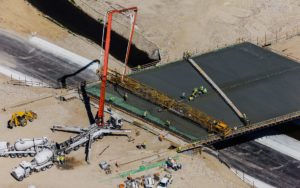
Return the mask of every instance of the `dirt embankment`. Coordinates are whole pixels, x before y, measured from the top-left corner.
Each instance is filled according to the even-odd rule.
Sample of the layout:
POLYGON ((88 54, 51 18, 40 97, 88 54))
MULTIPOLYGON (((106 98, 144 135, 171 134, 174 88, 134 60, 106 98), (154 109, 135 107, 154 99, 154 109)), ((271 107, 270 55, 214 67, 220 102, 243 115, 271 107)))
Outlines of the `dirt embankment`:
MULTIPOLYGON (((213 0, 207 1, 191 0, 187 1, 177 0, 135 0, 127 1, 111 0, 110 4, 119 4, 124 7, 137 6, 139 9, 138 19, 137 23, 140 31, 148 39, 158 45, 162 53, 162 58, 166 61, 181 58, 184 51, 189 50, 199 52, 234 43, 240 38, 246 38, 256 42, 257 38, 264 39, 265 34, 275 36, 276 32, 284 33, 295 29, 300 22, 300 4, 299 0, 282 0, 272 1, 250 0, 213 0)), ((94 1, 82 0, 87 3, 94 3, 94 1)), ((104 2, 104 0, 100 0, 99 2, 104 2)))
MULTIPOLYGON (((67 30, 61 27, 46 17, 40 12, 26 1, 22 0, 0 0, 0 28, 8 31, 13 32, 26 38, 32 36, 30 35, 35 35, 42 38, 47 40, 59 46, 83 56, 92 60, 95 59, 100 58, 100 47, 94 43, 82 37, 75 35, 67 30)), ((122 71, 123 69, 121 62, 110 56, 110 68, 118 71, 122 71)))

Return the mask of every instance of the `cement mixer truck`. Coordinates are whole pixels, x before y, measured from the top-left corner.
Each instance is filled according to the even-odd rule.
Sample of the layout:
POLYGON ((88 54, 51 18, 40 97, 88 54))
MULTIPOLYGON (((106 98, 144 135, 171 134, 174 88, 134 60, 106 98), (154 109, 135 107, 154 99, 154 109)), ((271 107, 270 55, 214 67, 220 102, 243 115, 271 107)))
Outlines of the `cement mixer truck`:
POLYGON ((32 174, 32 172, 36 172, 45 171, 48 167, 48 169, 52 167, 53 166, 54 154, 52 150, 50 149, 44 149, 44 150, 37 154, 31 162, 23 161, 20 163, 18 167, 14 168, 12 172, 11 173, 12 176, 19 181, 21 181, 32 174))
POLYGON ((11 158, 20 157, 25 157, 29 156, 33 157, 34 156, 40 151, 44 148, 49 147, 50 145, 48 138, 44 137, 40 138, 36 138, 30 139, 24 138, 26 139, 20 139, 16 141, 14 145, 10 145, 10 143, 4 141, 0 142, 0 156, 5 157, 6 157, 10 156, 11 158))

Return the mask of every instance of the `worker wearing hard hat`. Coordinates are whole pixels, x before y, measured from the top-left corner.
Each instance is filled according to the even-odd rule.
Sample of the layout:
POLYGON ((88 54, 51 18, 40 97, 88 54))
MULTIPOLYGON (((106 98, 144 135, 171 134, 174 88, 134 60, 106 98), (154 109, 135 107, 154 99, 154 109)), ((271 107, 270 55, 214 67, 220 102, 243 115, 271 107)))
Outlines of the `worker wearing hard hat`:
POLYGON ((171 124, 172 123, 168 120, 167 119, 165 124, 169 127, 171 124))
POLYGON ((63 164, 65 163, 65 157, 66 156, 62 155, 60 157, 60 163, 63 164))
POLYGON ((193 101, 194 99, 193 95, 192 97, 191 95, 189 98, 189 101, 193 101))
POLYGON ((59 155, 58 157, 57 155, 57 160, 60 165, 63 165, 65 162, 65 156, 63 155, 59 155))
POLYGON ((126 91, 123 97, 123 100, 126 102, 128 98, 128 93, 127 95, 126 91))
POLYGON ((180 98, 183 99, 187 98, 186 97, 186 93, 184 92, 183 91, 180 98))
POLYGON ((148 111, 144 111, 143 116, 144 118, 148 115, 148 111))
POLYGON ((198 92, 198 88, 194 88, 192 94, 194 97, 198 92))

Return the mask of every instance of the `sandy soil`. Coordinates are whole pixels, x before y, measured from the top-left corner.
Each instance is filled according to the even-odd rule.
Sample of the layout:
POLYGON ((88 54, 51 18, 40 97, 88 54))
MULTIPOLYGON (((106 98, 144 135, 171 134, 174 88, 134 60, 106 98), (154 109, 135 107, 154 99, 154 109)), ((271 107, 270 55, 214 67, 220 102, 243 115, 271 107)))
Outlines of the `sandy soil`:
MULTIPOLYGON (((116 4, 126 7, 133 6, 137 6, 139 10, 137 24, 140 32, 151 41, 158 45, 161 50, 163 59, 167 61, 181 58, 184 51, 188 50, 200 52, 205 51, 229 44, 235 43, 240 38, 246 38, 256 42, 258 37, 262 41, 265 35, 275 37, 275 33, 282 33, 295 29, 298 24, 299 27, 300 15, 300 5, 298 0, 279 0, 273 1, 251 0, 213 0, 209 1, 203 0, 191 0, 187 1, 177 0, 150 0, 135 0, 127 1, 113 0, 108 2, 114 7, 118 7, 116 4)), ((92 5, 99 4, 108 3, 103 0, 98 1, 84 0, 80 0, 92 5)))
POLYGON ((39 12, 33 9, 26 1, 14 0, 8 1, 0 0, 0 23, 2 28, 6 28, 22 34, 26 36, 29 34, 36 32, 38 34, 42 36, 46 36, 50 39, 54 40, 58 40, 62 39, 67 36, 67 32, 60 28, 59 26, 52 23, 47 19, 41 16, 39 12))
POLYGON ((270 49, 274 50, 278 53, 289 57, 299 62, 300 64, 300 36, 295 36, 297 37, 294 37, 285 41, 281 42, 278 43, 270 46, 270 49))
MULTIPOLYGON (((118 177, 118 173, 130 170, 136 169, 143 164, 148 164, 168 157, 178 155, 173 151, 168 149, 170 143, 166 141, 160 142, 156 136, 143 130, 129 124, 125 124, 125 128, 133 130, 131 136, 135 139, 134 142, 128 142, 128 137, 123 137, 109 136, 93 144, 91 164, 84 163, 84 153, 83 148, 69 155, 71 158, 68 169, 63 169, 54 167, 44 172, 34 174, 22 182, 18 182, 10 176, 9 172, 23 160, 30 161, 31 157, 14 159, 6 158, 0 158, 0 174, 1 178, 0 187, 25 187, 31 184, 41 187, 49 188, 56 187, 99 187, 108 188, 115 187, 125 179, 118 177), (100 161, 108 161, 112 166, 112 175, 105 175, 98 166, 100 161), (137 150, 135 145, 146 141, 147 145, 147 150, 137 150), (101 156, 97 155, 107 146, 110 146, 101 156), (120 164, 124 164, 117 168, 113 165, 117 161, 120 164), (139 137, 135 134, 138 130, 140 132, 139 137), (154 156, 140 160, 138 160, 148 156, 154 156), (160 154, 159 158, 156 154, 160 154)), ((73 125, 85 127, 88 123, 85 108, 81 101, 76 99, 68 102, 61 102, 53 97, 16 107, 15 105, 30 101, 44 96, 60 94, 61 90, 55 90, 44 88, 36 88, 20 86, 12 86, 3 83, 8 79, 0 75, 0 86, 1 90, 0 95, 0 108, 6 107, 6 111, 1 111, 0 116, 1 127, 0 128, 0 140, 12 142, 19 138, 28 138, 46 136, 52 140, 60 142, 70 137, 71 134, 58 132, 52 133, 49 128, 55 124, 68 125, 73 125), (38 115, 38 119, 33 122, 29 123, 27 127, 18 127, 11 130, 6 128, 6 123, 12 113, 18 110, 26 110, 34 110, 38 115)), ((174 182, 171 187, 197 187, 201 184, 205 187, 248 187, 226 167, 220 163, 214 158, 204 153, 205 154, 192 156, 179 155, 179 160, 183 165, 183 169, 174 173, 174 182)), ((133 175, 133 177, 159 172, 165 173, 160 169, 156 168, 149 171, 133 175)), ((96 109, 92 108, 95 114, 96 109)))

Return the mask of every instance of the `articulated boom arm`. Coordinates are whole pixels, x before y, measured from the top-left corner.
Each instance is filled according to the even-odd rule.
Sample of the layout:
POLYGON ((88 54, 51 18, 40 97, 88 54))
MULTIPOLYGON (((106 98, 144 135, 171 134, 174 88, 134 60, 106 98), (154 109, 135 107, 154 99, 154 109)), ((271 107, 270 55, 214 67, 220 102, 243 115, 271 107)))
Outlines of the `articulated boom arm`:
POLYGON ((132 8, 128 8, 119 10, 112 10, 107 13, 107 25, 106 34, 105 51, 103 63, 101 79, 100 95, 99 106, 98 115, 98 119, 97 123, 99 127, 104 125, 104 110, 105 96, 106 84, 107 80, 108 62, 110 46, 111 34, 112 20, 113 14, 118 13, 120 13, 128 11, 134 11, 135 15, 134 16, 134 23, 133 21, 130 37, 126 55, 125 63, 125 67, 127 66, 127 62, 129 57, 130 48, 132 40, 132 36, 134 31, 134 26, 136 18, 137 11, 137 7, 130 7, 132 8))

